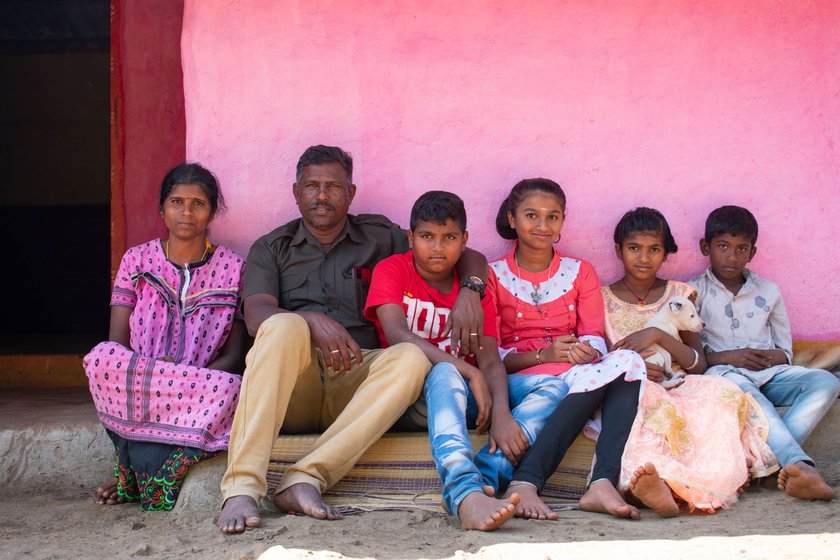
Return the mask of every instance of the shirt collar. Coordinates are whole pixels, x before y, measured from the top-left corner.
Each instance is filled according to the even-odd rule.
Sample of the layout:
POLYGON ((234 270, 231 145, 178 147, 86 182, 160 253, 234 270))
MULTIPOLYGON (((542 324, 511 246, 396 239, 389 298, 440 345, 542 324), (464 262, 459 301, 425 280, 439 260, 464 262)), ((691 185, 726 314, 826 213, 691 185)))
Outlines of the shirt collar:
MULTIPOLYGON (((348 214, 344 227, 338 235, 332 245, 333 247, 347 237, 352 241, 356 243, 363 243, 363 237, 357 226, 353 225, 353 220, 354 216, 348 214)), ((305 226, 301 218, 297 230, 291 240, 290 245, 295 246, 299 245, 305 242, 320 246, 320 242, 313 236, 305 226)))
MULTIPOLYGON (((745 282, 741 287, 737 295, 745 294, 750 292, 754 286, 757 276, 754 272, 747 268, 744 269, 745 282)), ((706 270, 705 275, 710 282, 726 293, 731 293, 717 278, 712 271, 711 266, 706 270)))

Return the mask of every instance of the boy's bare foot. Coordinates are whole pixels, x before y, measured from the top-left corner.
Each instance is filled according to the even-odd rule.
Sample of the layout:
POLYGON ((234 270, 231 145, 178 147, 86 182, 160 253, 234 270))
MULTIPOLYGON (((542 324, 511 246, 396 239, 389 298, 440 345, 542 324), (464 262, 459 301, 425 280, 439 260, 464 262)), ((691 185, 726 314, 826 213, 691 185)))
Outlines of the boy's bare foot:
POLYGON ((519 502, 519 494, 513 493, 506 501, 487 496, 482 492, 475 491, 469 494, 463 499, 458 508, 458 517, 464 529, 472 529, 486 531, 493 531, 512 517, 519 502))
POLYGON ((626 503, 609 480, 601 479, 590 484, 586 492, 580 501, 580 506, 582 510, 594 512, 606 513, 618 517, 634 519, 640 519, 640 514, 638 509, 626 503))
POLYGON ((675 501, 670 489, 659 475, 654 465, 649 462, 636 469, 630 479, 628 486, 629 492, 643 504, 662 517, 673 517, 679 515, 679 506, 675 501))
POLYGON ((118 482, 116 476, 110 476, 95 489, 91 495, 92 499, 96 504, 103 505, 112 505, 121 504, 126 502, 125 498, 118 495, 118 482))
POLYGON ((834 496, 834 491, 822 478, 816 469, 802 460, 794 464, 787 464, 780 472, 778 478, 778 488, 790 496, 802 499, 831 501, 834 496))
POLYGON ((342 515, 334 508, 324 502, 321 495, 316 487, 306 483, 298 483, 286 489, 274 496, 274 502, 277 507, 283 511, 301 513, 317 519, 337 520, 342 518, 342 515))
POLYGON ((535 487, 530 484, 518 484, 513 486, 509 486, 501 500, 512 501, 514 495, 519 497, 519 503, 515 511, 515 516, 518 517, 543 520, 554 520, 558 519, 559 515, 548 507, 539 497, 535 487))
POLYGON ((218 521, 218 527, 224 533, 243 533, 248 527, 253 528, 261 526, 261 518, 259 514, 259 509, 255 500, 249 496, 243 495, 238 495, 227 499, 224 503, 218 521))

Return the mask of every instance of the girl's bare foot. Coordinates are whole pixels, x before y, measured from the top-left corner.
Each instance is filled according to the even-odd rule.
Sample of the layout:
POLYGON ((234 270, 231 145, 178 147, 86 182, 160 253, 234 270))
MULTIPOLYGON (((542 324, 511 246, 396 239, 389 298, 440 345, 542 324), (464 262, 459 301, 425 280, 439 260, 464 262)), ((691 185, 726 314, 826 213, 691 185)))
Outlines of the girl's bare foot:
POLYGON ((256 501, 249 496, 243 495, 238 495, 227 499, 224 503, 218 521, 218 527, 224 533, 243 533, 248 527, 252 528, 261 526, 261 519, 256 501))
POLYGON ((535 487, 530 484, 516 484, 509 487, 503 496, 502 500, 512 501, 514 495, 519 497, 519 503, 515 510, 515 516, 524 518, 544 520, 554 520, 558 519, 559 515, 548 507, 539 497, 535 487))
POLYGON ((476 491, 469 494, 463 499, 458 508, 458 517, 464 529, 473 529, 485 531, 493 531, 512 517, 519 502, 519 495, 515 493, 505 500, 496 499, 488 496, 481 492, 476 491))
POLYGON ((586 492, 580 501, 580 508, 586 511, 605 513, 618 517, 634 519, 639 519, 640 515, 638 509, 626 503, 609 480, 601 479, 590 484, 586 492))
POLYGON ((126 502, 125 498, 118 494, 118 482, 116 476, 110 476, 95 489, 91 495, 92 499, 96 504, 103 505, 112 505, 121 504, 126 502))
POLYGON ((312 517, 318 519, 334 520, 341 519, 342 515, 334 508, 325 503, 320 493, 316 487, 306 483, 298 483, 286 489, 274 496, 274 503, 282 511, 301 513, 312 517))
POLYGON ((649 462, 636 469, 630 479, 628 486, 629 492, 643 504, 662 517, 673 517, 679 515, 679 506, 675 501, 670 489, 659 475, 654 465, 649 462))
POLYGON ((787 464, 780 472, 778 478, 778 488, 793 497, 810 500, 832 500, 834 496, 834 491, 822 478, 816 468, 802 461, 792 464, 787 464))

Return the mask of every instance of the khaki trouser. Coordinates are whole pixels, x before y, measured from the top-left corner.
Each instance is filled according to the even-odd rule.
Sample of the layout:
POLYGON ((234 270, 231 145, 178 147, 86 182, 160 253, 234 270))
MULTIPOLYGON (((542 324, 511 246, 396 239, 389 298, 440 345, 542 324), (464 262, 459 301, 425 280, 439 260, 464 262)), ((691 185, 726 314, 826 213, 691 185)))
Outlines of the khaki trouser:
POLYGON ((431 365, 419 348, 411 344, 399 344, 382 350, 363 350, 363 365, 354 362, 350 372, 336 372, 325 367, 312 346, 308 326, 303 318, 293 313, 273 315, 261 325, 252 348, 246 358, 246 368, 231 433, 227 469, 221 483, 223 499, 245 494, 257 501, 267 492, 266 475, 272 446, 282 426, 284 433, 310 433, 323 431, 308 455, 286 470, 278 492, 298 483, 312 484, 322 493, 343 477, 370 446, 375 443, 419 396, 431 365))

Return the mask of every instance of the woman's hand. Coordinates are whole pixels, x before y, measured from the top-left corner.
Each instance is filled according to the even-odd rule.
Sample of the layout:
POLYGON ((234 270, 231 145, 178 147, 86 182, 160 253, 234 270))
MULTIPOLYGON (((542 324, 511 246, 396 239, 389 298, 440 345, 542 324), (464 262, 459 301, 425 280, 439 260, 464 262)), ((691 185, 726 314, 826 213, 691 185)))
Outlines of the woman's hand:
POLYGON ((649 327, 640 330, 627 336, 613 344, 612 350, 621 349, 630 350, 640 352, 654 345, 660 343, 661 337, 666 334, 658 328, 654 327, 649 327))
POLYGON ((652 382, 659 383, 663 382, 664 376, 664 371, 662 366, 653 363, 645 362, 647 370, 647 379, 652 382))
POLYGON ((577 365, 591 363, 600 357, 600 353, 587 341, 582 341, 575 344, 570 348, 569 353, 570 363, 577 365))
POLYGON ((573 335, 561 335, 554 339, 550 346, 542 350, 540 354, 540 361, 554 363, 573 363, 570 358, 569 353, 571 349, 578 341, 577 337, 573 335))

